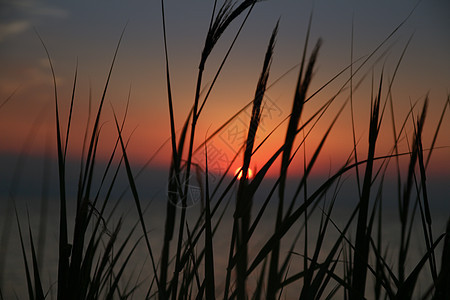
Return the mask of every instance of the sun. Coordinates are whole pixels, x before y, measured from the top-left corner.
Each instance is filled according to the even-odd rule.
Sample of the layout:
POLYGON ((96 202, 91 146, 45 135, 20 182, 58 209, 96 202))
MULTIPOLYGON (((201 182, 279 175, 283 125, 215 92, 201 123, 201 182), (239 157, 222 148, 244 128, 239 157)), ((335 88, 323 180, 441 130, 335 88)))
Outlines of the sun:
MULTIPOLYGON (((236 176, 237 174, 237 179, 240 180, 242 178, 243 172, 241 169, 241 167, 240 167, 236 169, 235 174, 236 176)), ((247 175, 247 179, 251 179, 253 176, 253 171, 249 168, 248 167, 247 175)))

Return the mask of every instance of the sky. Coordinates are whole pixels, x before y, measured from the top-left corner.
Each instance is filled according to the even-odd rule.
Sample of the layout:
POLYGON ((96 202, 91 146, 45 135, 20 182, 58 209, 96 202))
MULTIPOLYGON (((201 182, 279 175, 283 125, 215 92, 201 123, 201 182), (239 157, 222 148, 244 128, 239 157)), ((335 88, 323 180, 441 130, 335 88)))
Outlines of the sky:
MULTIPOLYGON (((279 26, 256 144, 274 131, 252 158, 251 168, 256 172, 283 143, 305 42, 310 14, 312 21, 307 52, 307 58, 320 37, 322 42, 308 95, 315 95, 305 104, 300 124, 305 123, 329 99, 335 99, 322 116, 304 128, 295 141, 297 147, 305 136, 306 146, 301 147, 291 165, 292 186, 297 184, 296 175, 303 172, 305 157, 308 162, 335 117, 339 114, 312 173, 326 177, 343 165, 353 151, 352 112, 348 98, 352 95, 355 137, 359 159, 366 157, 371 99, 378 89, 382 74, 382 103, 387 105, 381 124, 376 150, 376 156, 390 155, 394 141, 393 127, 399 134, 399 153, 408 153, 412 141, 414 124, 428 95, 428 111, 423 134, 424 151, 430 147, 450 90, 450 2, 446 0, 395 0, 364 1, 352 0, 264 0, 255 5, 232 49, 199 119, 194 143, 196 147, 253 99, 271 32, 279 20, 279 26), (352 94, 349 82, 353 52, 352 94)), ((0 0, 0 219, 12 216, 12 202, 14 191, 27 200, 39 198, 46 180, 42 170, 48 159, 53 160, 51 178, 56 180, 55 102, 50 68, 40 36, 49 52, 56 76, 58 101, 62 132, 65 140, 75 69, 78 75, 68 149, 67 182, 77 182, 86 126, 90 131, 103 92, 111 63, 121 32, 125 29, 108 87, 100 122, 98 165, 104 168, 117 138, 114 114, 121 120, 127 115, 122 135, 128 141, 127 152, 135 174, 147 161, 152 160, 147 172, 137 181, 139 190, 145 201, 158 192, 165 196, 168 168, 171 156, 169 111, 168 107, 161 10, 161 2, 154 0, 64 0, 0 0), (19 177, 23 182, 16 184, 19 177)), ((164 0, 168 50, 176 129, 178 137, 193 102, 200 57, 215 1, 193 0, 164 0)), ((434 200, 432 209, 440 230, 448 217, 450 166, 450 106, 447 106, 428 171, 428 195, 434 200)), ((248 107, 207 142, 210 182, 216 183, 243 141, 250 120, 248 107)), ((227 50, 244 19, 244 14, 234 21, 218 42, 206 64, 201 90, 209 88, 227 50)), ((341 191, 343 204, 355 201, 355 181, 347 180, 350 189, 341 191)), ((204 153, 200 150, 194 154, 194 162, 204 169, 204 153)), ((242 156, 238 156, 231 169, 231 175, 242 164, 242 156)), ((127 180, 120 176, 117 190, 126 190, 127 180)), ((68 195, 76 195, 77 184, 67 184, 68 195)), ((406 173, 408 158, 406 154, 399 159, 406 173)), ((278 161, 268 174, 276 177, 279 171, 278 161)), ((39 201, 26 201, 36 213, 39 201)), ((18 265, 19 256, 11 254, 12 264, 18 265)), ((20 282, 22 278, 9 277, 10 282, 20 282)), ((389 180, 385 186, 395 186, 397 181, 389 180)), ((396 170, 392 159, 390 170, 396 170)), ((52 185, 54 196, 58 185, 52 185)), ((263 183, 261 190, 269 189, 263 183)))
MULTIPOLYGON (((25 153, 38 158, 48 151, 55 153, 55 116, 52 80, 48 60, 37 34, 42 38, 50 54, 55 72, 63 133, 66 128, 75 69, 78 73, 72 126, 69 144, 69 157, 77 160, 81 155, 84 134, 91 105, 91 124, 102 95, 111 61, 122 30, 126 28, 108 88, 101 122, 100 157, 107 158, 117 137, 113 112, 122 120, 129 98, 129 106, 123 134, 129 141, 128 152, 133 164, 143 164, 156 153, 153 164, 166 167, 170 160, 170 133, 165 72, 161 9, 161 1, 55 1, 1 0, 0 5, 0 156, 3 160, 25 153)), ((305 41, 309 16, 313 15, 307 56, 319 38, 323 40, 309 93, 311 95, 351 63, 352 31, 354 71, 365 61, 353 78, 353 106, 358 155, 365 157, 372 90, 377 90, 383 73, 382 102, 386 101, 388 86, 395 74, 391 92, 397 132, 413 106, 414 118, 420 113, 425 97, 429 97, 428 115, 424 133, 424 148, 429 147, 450 89, 450 41, 448 37, 450 4, 444 0, 421 1, 409 17, 417 3, 413 1, 317 1, 267 0, 256 4, 236 42, 199 119, 195 145, 199 145, 237 111, 252 100, 270 36, 276 22, 280 21, 262 119, 257 142, 261 140, 289 115, 305 41), (406 51, 396 74, 395 69, 407 44, 406 51), (406 21, 390 38, 386 40, 402 21, 406 21)), ((179 133, 193 102, 199 61, 213 6, 213 1, 172 1, 165 1, 168 49, 176 128, 179 133)), ((309 159, 334 118, 350 95, 349 80, 350 69, 326 86, 306 104, 302 117, 304 123, 320 106, 338 93, 335 101, 308 134, 305 156, 309 159)), ((347 104, 335 125, 317 164, 317 171, 324 174, 342 165, 353 150, 350 104, 347 104)), ((219 173, 224 171, 224 164, 234 156, 240 141, 239 133, 248 128, 249 116, 244 111, 208 143, 211 168, 219 173)), ((450 117, 447 113, 443 120, 430 168, 431 175, 450 177, 450 117)), ((229 28, 218 43, 206 65, 202 88, 209 87, 219 66, 243 19, 242 15, 229 28)), ((285 121, 255 155, 251 168, 259 168, 284 140, 286 125, 285 121)), ((379 155, 387 155, 393 146, 392 114, 388 104, 381 128, 377 150, 379 155)), ((401 151, 407 152, 412 137, 413 121, 409 118, 400 145, 401 151)), ((193 159, 201 165, 205 159, 199 151, 193 159)), ((293 170, 303 169, 301 154, 293 170)))

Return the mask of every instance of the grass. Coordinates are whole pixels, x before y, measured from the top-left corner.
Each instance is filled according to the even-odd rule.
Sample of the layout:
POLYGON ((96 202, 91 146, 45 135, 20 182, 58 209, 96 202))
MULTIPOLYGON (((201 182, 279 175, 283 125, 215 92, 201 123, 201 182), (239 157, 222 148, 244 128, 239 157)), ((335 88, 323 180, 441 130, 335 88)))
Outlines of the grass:
MULTIPOLYGON (((270 37, 253 100, 199 144, 196 129, 204 108, 231 50, 257 1, 244 0, 238 6, 227 0, 220 8, 215 2, 199 65, 193 105, 180 131, 176 130, 172 96, 170 67, 166 39, 164 1, 161 1, 165 58, 165 69, 170 126, 172 160, 169 171, 164 232, 161 240, 152 239, 146 215, 127 148, 127 141, 123 134, 127 113, 121 122, 114 112, 117 138, 108 163, 100 171, 97 155, 101 132, 100 122, 110 80, 125 28, 118 41, 90 135, 88 121, 78 182, 67 182, 67 156, 73 108, 76 104, 77 68, 75 72, 64 140, 55 75, 50 54, 43 40, 39 36, 48 58, 54 85, 55 118, 59 197, 59 225, 57 279, 49 286, 43 286, 42 271, 33 241, 33 232, 29 224, 29 250, 22 232, 21 221, 16 210, 16 220, 23 259, 28 298, 33 299, 53 298, 55 290, 57 299, 119 299, 134 298, 137 290, 145 291, 146 298, 171 299, 279 299, 289 294, 301 299, 332 299, 338 295, 346 299, 408 299, 414 297, 433 299, 446 299, 450 297, 450 241, 448 233, 434 233, 427 177, 427 168, 450 102, 450 95, 446 100, 430 146, 423 146, 423 129, 426 123, 428 97, 424 98, 422 108, 416 116, 418 103, 413 103, 400 128, 396 128, 391 89, 398 69, 409 45, 409 40, 398 61, 393 78, 387 79, 382 70, 378 80, 374 70, 375 64, 368 66, 371 58, 377 55, 382 59, 381 47, 390 41, 404 21, 364 60, 354 60, 352 51, 351 64, 313 93, 309 92, 321 46, 320 39, 310 53, 309 46, 310 20, 290 113, 278 126, 259 141, 257 134, 264 108, 263 101, 265 92, 270 87, 269 78, 278 27, 277 23, 270 37), (232 161, 242 159, 242 180, 227 175, 232 163, 215 186, 211 185, 208 161, 208 142, 250 105, 252 109, 246 140, 232 161), (352 116, 353 151, 339 169, 317 184, 312 184, 311 175, 336 123, 347 109, 349 102, 352 116), (384 245, 383 206, 385 201, 383 190, 392 163, 396 171, 399 233, 399 249, 384 245), (371 71, 361 76, 363 81, 372 76, 367 144, 356 140, 353 106, 353 93, 362 83, 352 84, 365 66, 371 71), (122 169, 126 175, 138 218, 122 239, 124 217, 110 201, 122 169), (219 39, 241 14, 245 15, 206 93, 202 93, 203 73, 219 39), (357 202, 345 220, 336 221, 333 216, 343 183, 353 171, 356 175, 357 202), (254 154, 287 121, 285 139, 272 153, 252 179, 247 176, 254 154), (307 158, 306 144, 318 124, 348 87, 351 95, 335 112, 332 121, 321 135, 311 157, 307 158), (304 107, 316 99, 322 89, 350 70, 349 77, 335 95, 311 113, 304 113, 304 107), (377 146, 382 128, 386 129, 385 113, 390 107, 394 141, 390 152, 380 155, 377 146), (146 254, 150 261, 147 277, 129 275, 131 259, 144 260, 136 252, 142 239, 145 244, 146 254), (200 211, 193 221, 189 218, 188 201, 194 171, 200 184, 200 211), (288 170, 301 149, 303 150, 303 175, 292 180, 296 185, 295 192, 287 188, 288 170), (420 259, 412 261, 410 253, 414 224, 421 224, 424 251, 420 259), (231 214, 228 250, 217 253, 218 230, 226 225, 226 213, 231 214), (77 185, 76 210, 72 229, 68 224, 67 191, 69 185, 77 185), (203 149, 206 164, 204 171, 193 162, 193 155, 203 149), (271 181, 267 174, 277 160, 281 160, 279 176, 271 181), (419 276, 427 276, 431 278, 425 291, 418 288, 419 276), (273 232, 262 232, 263 222, 273 222, 273 232), (399 143, 405 139, 409 147, 408 152, 400 152, 399 143), (225 268, 218 268, 218 255, 226 259, 225 268), (266 209, 273 205, 276 217, 271 220, 266 209), (364 159, 357 154, 360 147, 368 150, 364 159), (95 181, 94 170, 103 174, 99 183, 95 181), (270 185, 270 191, 262 193, 263 185, 270 185), (409 158, 406 170, 400 161, 409 158), (117 216, 119 221, 113 226, 113 216, 117 216), (256 282, 256 287, 250 286, 249 281, 256 282), (159 257, 154 249, 161 249, 159 257), (100 197, 102 189, 108 192, 100 197), (316 227, 313 218, 320 223, 316 227), (442 257, 438 260, 438 248, 442 257)), ((9 224, 4 224, 1 241, 7 240, 9 224)), ((0 109, 10 100, 12 96, 2 102, 0 109)))

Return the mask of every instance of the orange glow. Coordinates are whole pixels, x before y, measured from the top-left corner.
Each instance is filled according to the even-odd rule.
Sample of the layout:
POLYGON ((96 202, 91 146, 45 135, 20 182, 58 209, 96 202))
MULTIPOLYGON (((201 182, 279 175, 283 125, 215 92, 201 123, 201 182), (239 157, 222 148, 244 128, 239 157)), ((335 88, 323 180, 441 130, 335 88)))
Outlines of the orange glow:
MULTIPOLYGON (((238 174, 237 177, 238 181, 239 180, 242 178, 243 170, 242 172, 241 168, 240 166, 237 170, 236 168, 235 175, 238 174)), ((247 172, 247 178, 250 179, 253 177, 253 171, 249 168, 247 172)))

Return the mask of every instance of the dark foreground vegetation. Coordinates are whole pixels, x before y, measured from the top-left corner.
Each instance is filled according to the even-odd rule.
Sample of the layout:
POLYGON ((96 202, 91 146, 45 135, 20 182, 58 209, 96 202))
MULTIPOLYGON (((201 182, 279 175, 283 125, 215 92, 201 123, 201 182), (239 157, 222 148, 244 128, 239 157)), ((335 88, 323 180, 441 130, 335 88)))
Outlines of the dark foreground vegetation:
POLYGON ((166 68, 167 91, 172 157, 167 185, 164 232, 160 240, 152 239, 136 180, 136 171, 131 165, 132 158, 127 155, 128 138, 122 135, 125 121, 116 117, 117 139, 108 163, 101 171, 96 161, 101 125, 101 117, 111 76, 122 36, 119 40, 95 117, 87 127, 84 149, 78 182, 68 182, 66 161, 71 128, 72 108, 76 103, 77 72, 75 71, 70 109, 65 123, 58 108, 57 87, 50 55, 44 43, 54 81, 54 98, 59 193, 59 240, 57 267, 57 277, 50 286, 44 286, 35 247, 35 233, 18 217, 16 222, 20 239, 24 265, 23 271, 30 299, 120 299, 145 297, 151 299, 276 299, 284 298, 313 299, 408 299, 413 298, 450 299, 450 236, 442 232, 433 232, 427 177, 427 170, 450 100, 442 98, 443 108, 430 145, 423 145, 423 129, 427 120, 428 97, 413 103, 400 128, 392 109, 394 104, 391 88, 408 44, 400 55, 393 78, 371 72, 373 91, 363 100, 371 104, 367 124, 368 139, 358 141, 353 121, 353 150, 339 169, 311 187, 310 176, 329 136, 333 134, 333 127, 344 111, 353 113, 352 91, 346 101, 336 109, 335 100, 340 93, 357 90, 356 77, 374 56, 383 56, 380 50, 402 25, 397 28, 368 56, 354 61, 317 91, 309 90, 322 43, 316 40, 311 48, 308 28, 296 86, 291 110, 282 124, 286 127, 284 142, 273 149, 272 153, 251 179, 247 175, 253 156, 278 128, 268 134, 260 141, 256 137, 264 108, 263 101, 265 92, 269 87, 269 76, 278 28, 277 23, 270 37, 253 99, 219 128, 205 138, 196 136, 197 123, 232 48, 257 1, 245 0, 234 5, 228 0, 221 6, 215 4, 200 60, 193 104, 182 128, 176 128, 166 42, 163 0, 162 7, 166 68), (214 185, 210 184, 208 165, 202 170, 193 162, 193 155, 201 151, 208 162, 207 143, 244 110, 251 106, 251 116, 246 140, 233 160, 242 160, 242 176, 239 181, 228 169, 214 185), (120 239, 122 221, 112 225, 112 216, 121 216, 111 195, 120 171, 125 172, 139 220, 120 239), (301 154, 315 125, 333 106, 334 118, 320 137, 311 157, 304 156, 302 176, 297 179, 294 191, 287 188, 288 174, 293 158, 301 154), (397 201, 398 246, 392 248, 383 242, 383 227, 384 183, 387 177, 396 179, 396 196, 388 202, 397 201), (239 21, 240 26, 211 83, 204 89, 203 73, 217 42, 230 25, 239 21), (357 205, 348 211, 348 219, 338 222, 331 217, 343 181, 350 174, 354 175, 357 205), (305 114, 304 106, 315 98, 322 89, 342 75, 349 77, 341 89, 312 113, 305 114), (193 223, 189 218, 190 190, 193 181, 201 183, 201 211, 193 223), (393 130, 392 150, 379 156, 377 149, 381 128, 393 130), (272 230, 263 234, 263 242, 254 247, 253 241, 265 220, 268 206, 274 207, 272 230), (73 229, 68 220, 67 188, 77 185, 76 210, 73 229), (411 256, 412 230, 419 230, 424 251, 419 259, 411 256), (266 194, 258 193, 276 161, 280 162, 279 174, 266 194), (133 273, 132 260, 144 262, 150 276, 142 277, 133 273), (226 261, 226 267, 218 268, 217 240, 228 239, 228 249, 220 249, 220 259, 226 261), (215 235, 224 223, 229 225, 227 237, 215 235), (147 256, 136 258, 136 248, 144 244, 147 256), (407 140, 409 151, 400 151, 398 144, 407 140), (233 219, 230 223, 223 222, 223 216, 230 211, 233 219), (95 182, 94 171, 104 173, 100 182, 95 182), (319 226, 311 226, 311 216, 319 220, 319 226), (429 278, 418 290, 419 278, 429 278), (366 150, 365 156, 357 155, 359 147, 366 150))

